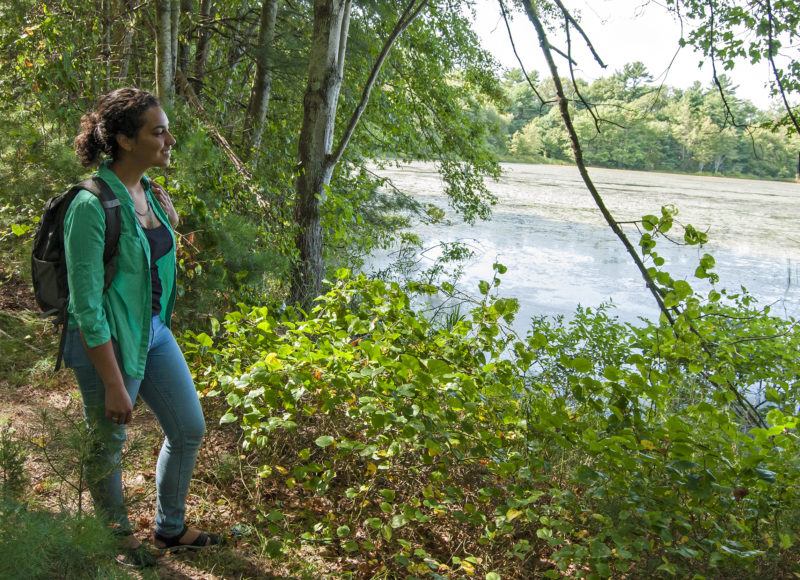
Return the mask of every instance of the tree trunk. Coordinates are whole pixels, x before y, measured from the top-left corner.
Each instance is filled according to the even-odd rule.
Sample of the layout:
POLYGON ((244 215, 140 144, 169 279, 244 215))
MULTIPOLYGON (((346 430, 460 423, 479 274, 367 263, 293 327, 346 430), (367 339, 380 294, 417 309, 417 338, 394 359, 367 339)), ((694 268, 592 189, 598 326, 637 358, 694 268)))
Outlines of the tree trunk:
POLYGON ((319 204, 325 200, 325 186, 329 183, 333 168, 328 159, 332 149, 334 128, 338 99, 340 93, 350 13, 350 0, 315 0, 312 43, 309 60, 309 76, 304 98, 304 116, 298 145, 299 173, 296 183, 296 198, 294 212, 294 220, 298 228, 296 243, 299 255, 292 273, 291 288, 291 300, 303 307, 308 308, 316 297, 321 294, 323 273, 323 234, 320 217, 319 204))
MULTIPOLYGON (((179 40, 178 47, 177 68, 185 77, 189 77, 190 57, 191 51, 190 46, 191 40, 190 35, 193 35, 193 32, 189 30, 187 26, 184 26, 184 40, 179 40)), ((180 10, 186 20, 187 15, 194 13, 194 0, 180 0, 180 10)))
POLYGON ((171 0, 157 0, 156 8, 156 95, 163 105, 167 106, 171 104, 174 91, 174 79, 173 72, 171 10, 171 0))
MULTIPOLYGON (((113 62, 112 39, 113 20, 111 14, 111 0, 102 0, 103 18, 103 48, 106 65, 106 70, 110 72, 112 69, 113 62)), ((109 91, 109 81, 111 77, 109 73, 105 80, 105 91, 109 91)))
POLYGON ((171 66, 173 82, 173 94, 174 92, 174 81, 177 68, 177 64, 179 44, 180 0, 170 0, 170 19, 171 51, 171 66))
POLYGON ((272 46, 274 38, 278 4, 278 0, 263 0, 257 46, 255 77, 253 83, 243 129, 243 141, 244 149, 254 156, 260 147, 272 86, 272 46))
POLYGON ((123 23, 123 34, 120 45, 119 67, 117 73, 117 85, 123 85, 127 79, 131 60, 133 54, 132 50, 137 18, 132 4, 134 0, 125 0, 123 8, 124 13, 119 16, 123 23))
POLYGON ((200 7, 199 30, 195 56, 194 78, 190 80, 193 86, 195 94, 200 98, 204 81, 206 67, 210 51, 210 43, 212 30, 209 25, 215 14, 215 8, 213 4, 213 0, 201 0, 200 7))
POLYGON ((299 257, 292 272, 291 299, 306 309, 322 291, 323 263, 323 232, 321 226, 319 208, 325 197, 325 191, 335 167, 339 162, 368 103, 371 91, 388 54, 398 37, 422 11, 429 0, 408 0, 401 15, 384 44, 361 91, 361 99, 351 116, 336 149, 331 149, 338 98, 342 82, 346 43, 350 14, 350 0, 315 0, 314 27, 309 66, 309 78, 304 100, 304 116, 299 145, 299 172, 294 213, 294 220, 298 230, 296 241, 299 257))
MULTIPOLYGON (((246 11, 243 11, 235 20, 232 25, 231 32, 232 39, 227 57, 227 64, 228 70, 235 70, 245 53, 248 45, 254 34, 253 28, 242 26, 245 21, 246 11)), ((224 85, 224 87, 219 94, 224 100, 230 98, 232 84, 234 79, 233 75, 226 75, 224 85)), ((246 83, 242 83, 241 87, 237 92, 238 95, 244 93, 246 83)))

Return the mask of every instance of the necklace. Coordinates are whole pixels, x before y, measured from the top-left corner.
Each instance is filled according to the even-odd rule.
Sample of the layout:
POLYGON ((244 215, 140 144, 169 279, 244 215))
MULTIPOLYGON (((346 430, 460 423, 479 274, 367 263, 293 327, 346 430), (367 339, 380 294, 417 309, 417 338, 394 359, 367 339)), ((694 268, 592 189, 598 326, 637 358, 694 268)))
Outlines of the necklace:
POLYGON ((136 208, 134 204, 134 207, 135 213, 140 216, 143 217, 149 216, 152 212, 152 210, 149 199, 146 199, 146 211, 142 212, 139 212, 136 208))
POLYGON ((153 221, 152 214, 152 207, 149 199, 146 197, 146 204, 147 210, 144 212, 139 212, 134 205, 134 210, 136 214, 140 219, 143 225, 152 226, 153 221))

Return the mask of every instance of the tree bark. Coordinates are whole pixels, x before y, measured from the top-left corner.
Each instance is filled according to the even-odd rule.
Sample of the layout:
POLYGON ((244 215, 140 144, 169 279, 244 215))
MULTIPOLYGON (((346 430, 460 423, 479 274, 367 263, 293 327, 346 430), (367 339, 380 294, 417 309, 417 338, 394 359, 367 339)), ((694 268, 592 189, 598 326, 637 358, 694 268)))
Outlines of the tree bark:
POLYGON ((210 52, 210 43, 212 30, 209 25, 215 14, 215 8, 213 4, 213 0, 201 0, 200 7, 199 31, 195 55, 194 77, 189 81, 192 83, 195 94, 200 98, 205 76, 205 71, 210 52))
POLYGON ((263 0, 257 46, 255 74, 243 128, 243 141, 244 149, 252 155, 256 154, 260 146, 270 98, 272 85, 272 51, 278 7, 278 0, 263 0))
POLYGON ((174 81, 177 68, 177 64, 179 45, 179 33, 180 11, 180 0, 170 0, 170 13, 171 57, 171 66, 173 82, 173 94, 174 92, 174 81))
MULTIPOLYGON (((192 33, 187 26, 184 26, 184 40, 179 39, 178 45, 177 70, 181 72, 187 78, 190 73, 190 60, 191 50, 190 46, 192 33)), ((194 13, 194 0, 180 0, 180 10, 186 20, 187 15, 194 13)))
POLYGON ((303 307, 309 307, 314 299, 321 294, 323 273, 323 236, 319 208, 325 197, 325 187, 329 182, 334 167, 327 160, 332 149, 334 125, 341 85, 350 13, 350 0, 315 0, 312 43, 309 60, 309 75, 304 98, 304 116, 300 134, 298 150, 299 172, 296 182, 296 198, 294 212, 294 220, 298 230, 295 241, 299 256, 292 273, 291 288, 291 299, 303 307))
POLYGON ((309 66, 309 78, 304 99, 304 115, 299 144, 299 174, 297 179, 294 218, 297 228, 296 243, 299 259, 293 267, 290 298, 302 307, 308 308, 316 297, 321 294, 324 270, 323 255, 323 234, 320 218, 320 205, 325 199, 325 192, 335 167, 339 162, 368 102, 371 90, 387 56, 398 37, 421 12, 429 0, 409 0, 374 64, 368 80, 361 91, 362 97, 351 117, 338 146, 333 150, 333 135, 338 99, 341 87, 350 14, 350 0, 315 0, 314 27, 309 66))
POLYGON ((174 86, 172 47, 171 4, 171 0, 157 0, 156 7, 156 94, 163 105, 167 106, 171 104, 174 93, 174 86))
POLYGON ((120 44, 120 48, 119 67, 117 73, 117 85, 123 85, 127 79, 131 60, 133 53, 132 49, 137 19, 136 14, 133 8, 133 0, 125 0, 123 4, 123 13, 120 17, 123 23, 123 35, 120 44))
MULTIPOLYGON (((103 32, 104 54, 106 65, 106 70, 110 72, 112 69, 113 61, 112 40, 113 20, 111 16, 111 0, 102 0, 103 20, 103 32)), ((105 91, 109 91, 109 82, 111 75, 109 74, 105 80, 105 91)))

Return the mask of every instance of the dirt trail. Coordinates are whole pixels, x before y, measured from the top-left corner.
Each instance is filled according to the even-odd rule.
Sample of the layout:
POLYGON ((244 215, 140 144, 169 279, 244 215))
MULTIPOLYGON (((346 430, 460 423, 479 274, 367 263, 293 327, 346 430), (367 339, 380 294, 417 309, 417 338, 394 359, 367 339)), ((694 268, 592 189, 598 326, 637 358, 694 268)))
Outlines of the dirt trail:
MULTIPOLYGON (((82 416, 79 393, 71 371, 65 369, 53 374, 51 366, 57 340, 46 324, 36 320, 37 309, 29 284, 19 275, 0 267, 0 377, 0 425, 10 425, 15 431, 15 437, 30 446, 25 466, 29 484, 28 498, 36 508, 56 512, 63 509, 76 511, 77 494, 56 477, 44 454, 35 447, 47 444, 44 437, 48 427, 43 421, 41 413, 46 412, 51 419, 79 425, 82 416)), ((234 435, 216 427, 212 418, 209 431, 201 453, 187 504, 187 522, 191 525, 225 534, 242 515, 234 506, 237 499, 230 489, 215 489, 214 470, 222 454, 238 453, 234 435)), ((156 571, 131 572, 131 577, 206 580, 229 578, 273 578, 246 543, 232 542, 214 554, 187 552, 161 557, 156 571)), ((154 468, 161 441, 160 429, 150 412, 139 402, 135 410, 129 441, 139 441, 138 447, 130 460, 133 464, 125 470, 125 483, 128 493, 140 499, 130 504, 130 515, 137 537, 147 542, 151 538, 154 497, 154 468)), ((86 493, 82 505, 92 505, 86 493)))

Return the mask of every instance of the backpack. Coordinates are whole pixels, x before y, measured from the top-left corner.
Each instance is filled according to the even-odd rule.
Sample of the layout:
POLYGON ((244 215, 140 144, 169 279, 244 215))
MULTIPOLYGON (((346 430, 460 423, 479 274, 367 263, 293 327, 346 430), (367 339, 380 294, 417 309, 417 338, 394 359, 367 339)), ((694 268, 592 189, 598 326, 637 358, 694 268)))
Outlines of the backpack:
POLYGON ((112 259, 117 253, 121 227, 120 202, 107 183, 96 175, 76 184, 66 191, 48 200, 34 238, 31 262, 31 268, 34 296, 42 312, 41 317, 54 317, 53 323, 56 331, 61 327, 61 336, 56 363, 55 370, 60 370, 68 324, 67 308, 69 301, 69 292, 64 247, 64 219, 69 206, 77 194, 82 190, 87 190, 97 197, 102 204, 105 211, 106 228, 105 233, 105 247, 103 257, 105 270, 104 277, 104 291, 108 289, 114 276, 112 259))

